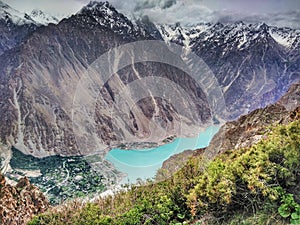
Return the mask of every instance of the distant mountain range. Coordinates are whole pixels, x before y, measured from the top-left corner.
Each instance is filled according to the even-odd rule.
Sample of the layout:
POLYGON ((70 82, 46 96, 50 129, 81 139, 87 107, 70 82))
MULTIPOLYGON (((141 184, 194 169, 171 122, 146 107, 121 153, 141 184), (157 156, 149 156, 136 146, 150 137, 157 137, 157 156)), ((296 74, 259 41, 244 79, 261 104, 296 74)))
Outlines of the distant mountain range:
POLYGON ((58 23, 59 21, 58 19, 53 16, 49 15, 46 13, 40 10, 36 9, 32 10, 32 11, 29 15, 25 13, 19 12, 19 11, 0 1, 0 16, 1 20, 4 20, 8 23, 12 23, 20 26, 26 24, 44 25, 48 25, 50 23, 58 23))
POLYGON ((0 56, 5 51, 15 47, 24 41, 29 34, 36 30, 36 28, 42 25, 47 25, 50 23, 58 23, 58 19, 45 13, 40 10, 33 10, 30 15, 21 12, 0 1, 0 28, 1 32, 0 41, 0 56))
MULTIPOLYGON (((145 17, 134 21, 121 14, 109 3, 91 2, 76 14, 64 19, 59 22, 55 18, 46 16, 40 11, 34 11, 31 15, 21 14, 7 5, 0 2, 0 97, 0 122, 1 126, 0 133, 1 143, 12 145, 26 153, 41 156, 52 154, 72 155, 85 154, 85 150, 79 148, 73 129, 72 118, 73 100, 77 85, 89 66, 104 53, 115 47, 136 41, 149 40, 159 40, 164 42, 160 48, 168 50, 167 46, 172 43, 185 47, 186 53, 193 52, 205 62, 214 75, 223 94, 227 109, 226 120, 233 120, 244 114, 277 101, 288 89, 292 83, 299 81, 300 75, 300 31, 289 28, 278 28, 262 24, 245 24, 241 22, 230 24, 199 24, 192 27, 181 27, 179 23, 172 26, 166 25, 154 24, 145 17)), ((103 98, 98 100, 93 114, 82 114, 82 121, 94 121, 96 129, 91 131, 86 127, 77 127, 84 134, 83 138, 87 139, 93 137, 101 143, 113 145, 124 141, 135 141, 134 137, 146 137, 154 131, 149 127, 153 118, 157 118, 157 130, 166 130, 164 137, 154 134, 151 141, 157 141, 171 135, 178 134, 175 128, 180 125, 186 131, 195 132, 197 127, 207 124, 211 121, 213 115, 205 93, 193 78, 181 70, 162 63, 144 62, 125 67, 113 76, 99 92, 103 98), (122 105, 125 115, 112 115, 110 109, 115 105, 115 98, 122 89, 134 81, 153 76, 167 79, 178 85, 188 93, 195 107, 194 115, 188 115, 183 112, 178 112, 171 103, 164 99, 156 97, 149 90, 148 97, 137 102, 137 107, 131 108, 129 102, 135 102, 132 96, 134 90, 130 90, 125 97, 127 104, 122 105)), ((187 101, 176 89, 174 96, 179 95, 178 103, 184 108, 187 101)))

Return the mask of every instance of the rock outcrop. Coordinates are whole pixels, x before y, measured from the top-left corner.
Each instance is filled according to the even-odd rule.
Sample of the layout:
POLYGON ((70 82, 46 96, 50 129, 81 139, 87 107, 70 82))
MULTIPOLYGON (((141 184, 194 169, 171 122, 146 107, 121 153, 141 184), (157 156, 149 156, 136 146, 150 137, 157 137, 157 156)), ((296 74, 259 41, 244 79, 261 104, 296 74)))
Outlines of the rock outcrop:
POLYGON ((41 191, 36 187, 30 183, 27 177, 21 178, 15 187, 5 183, 5 177, 0 173, 0 220, 1 224, 6 225, 24 225, 36 214, 45 212, 49 207, 48 201, 41 191))

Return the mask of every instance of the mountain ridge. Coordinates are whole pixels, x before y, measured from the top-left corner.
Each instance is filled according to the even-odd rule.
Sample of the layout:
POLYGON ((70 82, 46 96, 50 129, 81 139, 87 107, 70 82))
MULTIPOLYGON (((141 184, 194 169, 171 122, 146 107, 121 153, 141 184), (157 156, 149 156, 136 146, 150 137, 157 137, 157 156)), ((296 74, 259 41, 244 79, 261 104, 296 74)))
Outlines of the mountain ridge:
MULTIPOLYGON (((17 146, 25 152, 42 156, 46 154, 78 154, 78 149, 72 128, 70 113, 72 98, 78 81, 89 65, 103 53, 114 47, 135 41, 144 40, 165 40, 167 47, 169 42, 186 46, 187 50, 195 53, 205 62, 214 74, 223 93, 228 112, 228 120, 233 120, 241 115, 274 102, 284 93, 291 84, 299 80, 299 38, 297 31, 286 29, 282 30, 269 27, 265 24, 249 25, 242 23, 236 23, 232 25, 225 25, 220 23, 201 25, 190 30, 184 30, 178 23, 174 28, 177 33, 172 33, 172 27, 165 26, 168 31, 162 31, 162 27, 155 26, 146 18, 133 22, 113 8, 109 3, 100 3, 92 2, 76 14, 63 20, 57 25, 53 24, 36 29, 18 46, 5 53, 0 59, 2 65, 0 94, 3 98, 2 103, 1 113, 11 112, 2 119, 1 123, 6 125, 1 132, 2 142, 17 146), (273 32, 284 33, 288 37, 295 36, 289 48, 278 43, 272 36, 273 32)), ((141 79, 144 75, 157 74, 181 85, 192 97, 198 108, 196 117, 198 122, 204 122, 208 120, 211 113, 203 92, 195 84, 189 76, 181 71, 153 63, 142 63, 119 72, 115 78, 101 90, 106 105, 114 105, 114 95, 126 85, 137 79, 141 79)), ((143 135, 148 132, 147 127, 148 123, 155 113, 155 105, 159 106, 158 114, 162 119, 160 126, 173 125, 177 114, 168 103, 151 96, 139 103, 139 110, 129 113, 124 125, 122 138, 132 135, 143 135)), ((117 136, 107 109, 97 108, 96 112, 97 134, 99 139, 104 142, 117 141, 117 136)))
POLYGON ((0 2, 0 29, 1 33, 0 42, 0 55, 24 43, 27 39, 38 27, 42 26, 47 25, 52 22, 56 23, 59 21, 54 17, 46 14, 40 10, 33 10, 30 15, 26 13, 19 12, 19 11, 11 7, 7 4, 1 1, 0 2))
POLYGON ((47 14, 41 10, 37 9, 31 10, 33 11, 29 14, 18 11, 2 1, 0 1, 0 19, 2 20, 6 20, 6 22, 10 22, 20 26, 22 25, 29 24, 33 24, 38 26, 43 25, 48 25, 49 22, 55 23, 59 22, 58 19, 53 16, 47 14))
MULTIPOLYGON (((58 122, 62 124, 69 124, 65 128, 68 137, 64 137, 62 141, 68 144, 58 148, 58 141, 54 143, 58 151, 62 151, 62 148, 69 149, 74 147, 74 151, 76 151, 74 137, 71 132, 72 127, 70 118, 62 106, 71 109, 72 97, 68 92, 73 92, 76 86, 80 73, 83 74, 88 65, 94 61, 100 54, 108 50, 112 47, 132 41, 138 40, 153 39, 152 35, 139 29, 135 32, 129 33, 125 36, 116 31, 98 23, 88 15, 79 13, 61 21, 58 25, 51 25, 47 27, 41 27, 34 33, 29 38, 24 45, 20 46, 21 55, 10 52, 11 55, 25 61, 19 69, 19 72, 25 74, 20 76, 14 70, 6 79, 14 80, 14 84, 8 92, 4 91, 3 95, 11 94, 5 99, 10 99, 17 103, 16 99, 13 100, 14 92, 18 93, 17 89, 25 86, 22 81, 25 81, 30 89, 34 83, 36 91, 40 89, 40 85, 41 79, 49 79, 44 83, 53 86, 52 90, 44 86, 49 91, 36 93, 38 102, 41 94, 44 95, 48 92, 51 94, 45 98, 51 98, 51 109, 42 102, 41 106, 47 108, 41 111, 47 111, 51 110, 55 114, 59 112, 63 114, 58 117, 54 116, 54 118, 69 121, 58 122), (60 88, 57 92, 59 93, 64 92, 59 96, 65 96, 62 98, 55 96, 51 93, 59 83, 67 88, 60 88), (45 71, 43 77, 38 76, 41 70, 45 71), (28 80, 34 81, 33 84, 29 84, 28 80), (25 62, 30 58, 31 62, 25 62), (21 72, 26 70, 27 73, 21 72), (60 49, 64 49, 63 53, 60 49), (99 45, 99 42, 104 44, 99 45), (70 84, 74 85, 71 88, 70 84)), ((133 68, 125 69, 123 73, 127 73, 129 81, 135 80, 140 74, 140 70, 145 71, 145 67, 150 67, 151 65, 140 65, 134 68, 137 72, 133 71, 133 68)), ((146 100, 151 106, 140 108, 151 117, 153 113, 153 108, 154 98, 146 100)), ((22 112, 26 107, 21 108, 21 117, 16 114, 14 119, 6 119, 6 121, 14 121, 17 117, 28 121, 29 117, 22 118, 29 112, 22 112)), ((41 134, 43 141, 39 143, 40 149, 42 144, 44 150, 51 146, 47 143, 45 135, 41 134)), ((110 102, 114 94, 110 91, 111 88, 106 86, 107 92, 107 98, 110 102)), ((161 101, 154 101, 161 106, 162 111, 171 110, 170 106, 163 106, 161 101), (162 109, 166 107, 169 109, 162 109)), ((52 125, 44 125, 50 136, 53 136, 52 125)), ((203 116, 203 120, 208 117, 206 109, 202 113, 199 108, 199 116, 203 116)), ((130 126, 130 133, 136 132, 135 121, 130 126)), ((34 116, 43 120, 42 124, 45 124, 45 115, 34 116)), ((201 106, 207 104, 201 98, 197 100, 201 106)), ((163 118, 170 121, 173 119, 166 113, 163 118)), ((98 114, 103 122, 109 119, 98 114)), ((129 82, 120 80, 113 85, 129 82)), ((193 92, 197 96, 202 95, 201 91, 193 92)), ((14 129, 12 137, 18 133, 23 134, 14 129)), ((107 132, 103 138, 110 139, 113 137, 105 137, 111 133, 107 132)), ((3 65, 8 65, 7 60, 3 58, 3 65)), ((163 72, 158 72, 158 66, 153 66, 158 74, 163 72)), ((113 130, 113 127, 103 127, 103 129, 113 130)), ((188 78, 189 85, 193 85, 191 80, 188 78)), ((22 142, 18 147, 24 149, 22 142)), ((27 91, 27 98, 32 99, 27 91)), ((143 122, 140 118, 139 123, 143 126, 143 122)), ((13 124, 7 127, 11 127, 17 128, 13 124)), ((36 120, 29 123, 37 124, 36 120)), ((124 15, 117 18, 124 19, 124 15)), ((183 74, 178 71, 174 74, 183 74)), ((137 116, 137 111, 132 115, 137 116)), ((181 79, 187 79, 183 75, 181 79)), ((32 132, 36 132, 31 126, 32 132)), ((131 25, 130 21, 124 20, 127 22, 131 25)), ((32 143, 36 143, 37 140, 32 141, 32 143)), ((70 149, 65 151, 71 153, 70 149)), ((3 133, 2 137, 7 136, 3 133)), ((53 117, 50 112, 50 118, 53 117)), ((136 117, 130 120, 136 120, 136 117)), ((10 141, 15 142, 16 139, 10 141)), ((27 107, 29 109, 33 106, 27 107)), ((20 104, 26 104, 25 102, 20 104)), ((23 92, 17 94, 22 94, 23 92)))

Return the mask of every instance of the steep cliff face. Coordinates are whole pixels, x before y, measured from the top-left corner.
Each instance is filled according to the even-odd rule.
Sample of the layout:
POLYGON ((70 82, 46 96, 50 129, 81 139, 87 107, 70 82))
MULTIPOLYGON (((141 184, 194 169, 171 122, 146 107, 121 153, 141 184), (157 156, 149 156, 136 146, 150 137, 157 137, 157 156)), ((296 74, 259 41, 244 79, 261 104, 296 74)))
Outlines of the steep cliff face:
POLYGON ((38 190, 38 188, 30 184, 28 179, 26 177, 20 179, 16 186, 12 186, 6 183, 4 176, 0 173, 0 218, 1 224, 20 225, 24 225, 36 214, 45 212, 48 208, 49 204, 43 193, 38 190))

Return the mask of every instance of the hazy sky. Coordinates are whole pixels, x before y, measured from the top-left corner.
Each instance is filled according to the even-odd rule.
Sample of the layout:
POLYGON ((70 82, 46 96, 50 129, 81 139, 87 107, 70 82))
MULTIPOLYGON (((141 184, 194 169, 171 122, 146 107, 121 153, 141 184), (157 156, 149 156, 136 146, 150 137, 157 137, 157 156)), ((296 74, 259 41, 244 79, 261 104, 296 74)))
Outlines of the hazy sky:
MULTIPOLYGON (((300 0, 110 0, 108 1, 124 14, 138 17, 144 15, 148 15, 153 21, 161 23, 171 23, 180 22, 183 24, 193 24, 201 22, 215 22, 219 21, 225 23, 240 20, 247 22, 265 22, 272 25, 285 26, 290 26, 300 28, 300 0)), ((77 12, 82 7, 87 4, 90 0, 2 0, 20 11, 29 12, 35 8, 41 9, 56 16, 61 17, 64 15, 69 15, 77 12)))

